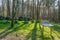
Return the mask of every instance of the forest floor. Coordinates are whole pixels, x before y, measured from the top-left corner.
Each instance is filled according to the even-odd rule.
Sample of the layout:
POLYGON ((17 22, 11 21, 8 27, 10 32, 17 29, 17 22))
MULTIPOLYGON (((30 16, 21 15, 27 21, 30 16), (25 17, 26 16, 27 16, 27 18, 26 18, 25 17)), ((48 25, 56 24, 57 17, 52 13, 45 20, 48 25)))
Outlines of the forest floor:
POLYGON ((60 25, 56 24, 52 24, 55 26, 49 27, 44 27, 44 31, 42 31, 43 26, 39 23, 35 22, 33 23, 29 21, 30 22, 24 23, 24 21, 19 21, 19 22, 14 24, 14 27, 11 28, 10 25, 10 23, 4 23, 5 21, 0 21, 0 40, 52 40, 50 39, 55 40, 60 40, 60 25), (52 32, 51 30, 52 28, 52 32), (3 22, 3 23, 2 23, 2 22, 3 22))

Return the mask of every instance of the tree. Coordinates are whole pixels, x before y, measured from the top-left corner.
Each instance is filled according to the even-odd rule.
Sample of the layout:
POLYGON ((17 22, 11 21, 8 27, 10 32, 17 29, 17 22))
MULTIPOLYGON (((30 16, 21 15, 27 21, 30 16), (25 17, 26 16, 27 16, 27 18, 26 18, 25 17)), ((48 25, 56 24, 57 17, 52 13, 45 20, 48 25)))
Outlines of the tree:
POLYGON ((10 16, 10 0, 7 0, 7 16, 10 16))
POLYGON ((58 0, 58 9, 59 7, 58 11, 59 9, 58 15, 58 19, 60 24, 60 0, 58 0))
POLYGON ((11 27, 14 27, 14 23, 15 11, 15 1, 17 0, 13 0, 12 4, 13 2, 12 9, 12 18, 11 23, 11 27))
POLYGON ((5 6, 4 8, 5 2, 2 0, 2 16, 4 16, 4 10, 5 6))
POLYGON ((22 15, 24 18, 24 0, 22 0, 22 6, 21 4, 22 8, 22 15))

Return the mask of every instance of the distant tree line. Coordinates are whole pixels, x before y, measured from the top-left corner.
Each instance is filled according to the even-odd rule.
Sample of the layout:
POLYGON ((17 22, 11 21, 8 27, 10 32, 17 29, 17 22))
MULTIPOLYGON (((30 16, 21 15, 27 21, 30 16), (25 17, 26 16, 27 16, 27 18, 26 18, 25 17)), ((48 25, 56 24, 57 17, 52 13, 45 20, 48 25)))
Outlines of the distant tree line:
MULTIPOLYGON (((59 0, 1 0, 2 5, 0 6, 0 16, 7 17, 7 18, 11 18, 12 19, 12 24, 13 24, 14 20, 16 21, 18 19, 24 18, 22 20, 29 18, 28 19, 31 19, 31 20, 37 20, 40 21, 41 19, 53 21, 52 22, 59 22, 60 23, 60 1, 59 0)), ((1 18, 0 19, 1 19, 1 18)), ((13 26, 13 25, 12 25, 13 26)))

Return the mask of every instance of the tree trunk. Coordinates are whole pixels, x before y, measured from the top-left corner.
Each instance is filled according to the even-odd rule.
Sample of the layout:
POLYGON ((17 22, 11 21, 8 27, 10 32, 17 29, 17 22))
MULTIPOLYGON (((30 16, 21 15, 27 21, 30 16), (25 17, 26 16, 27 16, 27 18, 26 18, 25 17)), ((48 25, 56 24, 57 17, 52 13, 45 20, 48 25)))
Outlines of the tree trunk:
POLYGON ((11 27, 14 27, 14 22, 15 10, 15 0, 13 0, 12 11, 12 18, 11 23, 11 27))
POLYGON ((58 2, 58 9, 59 7, 58 12, 59 10, 58 16, 59 24, 60 22, 60 0, 58 2))
POLYGON ((9 0, 7 0, 7 16, 10 16, 10 4, 9 0))

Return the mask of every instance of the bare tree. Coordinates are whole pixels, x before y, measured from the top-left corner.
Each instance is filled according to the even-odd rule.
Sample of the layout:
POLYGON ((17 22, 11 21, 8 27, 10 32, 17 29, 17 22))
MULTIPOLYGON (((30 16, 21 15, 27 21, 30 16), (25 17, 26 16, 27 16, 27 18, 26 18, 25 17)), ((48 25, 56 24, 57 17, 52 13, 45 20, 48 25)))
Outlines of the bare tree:
POLYGON ((4 12, 5 8, 4 5, 5 7, 5 2, 2 0, 2 16, 4 16, 4 12))
POLYGON ((10 0, 7 0, 7 16, 10 16, 10 0))
POLYGON ((17 0, 13 0, 12 11, 12 18, 11 23, 11 27, 14 27, 14 23, 15 11, 15 1, 17 0))
POLYGON ((58 16, 59 24, 60 22, 60 0, 58 0, 58 9, 59 7, 58 11, 59 10, 58 16))

